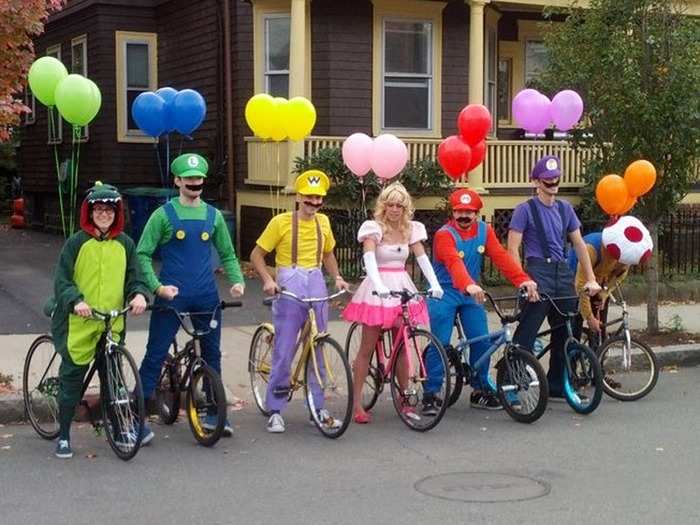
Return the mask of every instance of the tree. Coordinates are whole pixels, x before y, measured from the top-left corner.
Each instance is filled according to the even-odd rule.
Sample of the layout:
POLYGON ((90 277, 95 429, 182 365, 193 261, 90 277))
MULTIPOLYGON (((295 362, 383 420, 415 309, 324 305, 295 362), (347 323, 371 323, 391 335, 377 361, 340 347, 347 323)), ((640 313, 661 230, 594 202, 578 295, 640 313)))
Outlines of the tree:
MULTIPOLYGON (((573 131, 571 139, 575 148, 591 148, 595 158, 588 164, 585 176, 589 192, 602 175, 609 173, 622 174, 630 162, 642 158, 651 161, 657 169, 657 181, 653 191, 641 198, 634 211, 648 226, 657 247, 660 219, 676 209, 697 178, 700 151, 700 21, 684 14, 685 4, 677 0, 590 0, 588 10, 573 6, 563 11, 547 10, 545 16, 568 15, 562 23, 549 22, 544 42, 549 52, 549 63, 540 80, 541 86, 550 93, 566 87, 578 91, 586 104, 585 127, 573 131)), ((650 332, 658 332, 658 250, 655 251, 647 272, 648 288, 647 324, 650 332)))
POLYGON ((5 142, 9 140, 13 127, 18 124, 21 114, 30 110, 15 96, 22 93, 26 85, 27 74, 35 55, 32 38, 44 32, 44 24, 49 14, 59 10, 63 7, 65 0, 0 0, 0 142, 5 142))

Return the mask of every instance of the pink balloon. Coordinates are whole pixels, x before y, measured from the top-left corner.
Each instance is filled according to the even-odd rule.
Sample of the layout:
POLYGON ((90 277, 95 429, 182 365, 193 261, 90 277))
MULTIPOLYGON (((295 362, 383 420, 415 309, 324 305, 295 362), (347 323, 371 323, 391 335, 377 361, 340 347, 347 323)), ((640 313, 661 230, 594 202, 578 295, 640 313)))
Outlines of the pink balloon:
POLYGON ((408 150, 405 144, 398 138, 391 134, 382 134, 374 139, 370 156, 370 167, 377 177, 384 179, 390 179, 398 175, 405 166, 408 159, 408 150))
POLYGON ((576 125, 579 121, 582 115, 584 106, 581 98, 578 93, 572 90, 563 90, 556 94, 553 98, 551 103, 550 112, 551 119, 558 130, 567 131, 576 125))
POLYGON ((526 89, 519 92, 513 100, 512 105, 513 115, 515 120, 518 125, 527 131, 534 133, 543 133, 546 128, 550 125, 550 110, 551 102, 546 96, 533 89, 526 89))
POLYGON ((370 169, 370 158, 373 142, 372 138, 363 133, 354 133, 344 140, 342 147, 342 157, 345 164, 352 173, 358 177, 362 177, 368 173, 370 169))

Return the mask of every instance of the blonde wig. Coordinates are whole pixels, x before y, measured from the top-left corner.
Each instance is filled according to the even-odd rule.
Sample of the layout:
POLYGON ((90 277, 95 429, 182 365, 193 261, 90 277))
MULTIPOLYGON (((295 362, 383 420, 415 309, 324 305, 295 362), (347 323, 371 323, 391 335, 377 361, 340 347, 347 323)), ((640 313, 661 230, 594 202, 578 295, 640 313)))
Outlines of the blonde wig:
POLYGON ((381 226, 383 235, 387 233, 388 227, 385 217, 387 203, 397 203, 403 205, 403 212, 399 222, 398 229, 401 234, 404 241, 409 242, 411 228, 410 223, 414 213, 414 208, 412 199, 404 186, 400 182, 395 182, 383 188, 377 199, 375 206, 373 219, 381 226))

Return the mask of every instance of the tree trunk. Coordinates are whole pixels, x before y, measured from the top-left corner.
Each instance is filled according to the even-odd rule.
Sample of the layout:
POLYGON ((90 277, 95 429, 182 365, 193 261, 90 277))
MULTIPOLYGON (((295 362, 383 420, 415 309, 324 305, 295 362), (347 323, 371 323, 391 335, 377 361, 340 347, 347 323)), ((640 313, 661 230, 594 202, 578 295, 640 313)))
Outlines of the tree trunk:
POLYGON ((647 332, 651 334, 658 333, 659 329, 658 306, 658 288, 659 266, 659 258, 658 231, 657 222, 650 222, 648 225, 654 247, 650 263, 646 272, 648 286, 647 305, 647 332))

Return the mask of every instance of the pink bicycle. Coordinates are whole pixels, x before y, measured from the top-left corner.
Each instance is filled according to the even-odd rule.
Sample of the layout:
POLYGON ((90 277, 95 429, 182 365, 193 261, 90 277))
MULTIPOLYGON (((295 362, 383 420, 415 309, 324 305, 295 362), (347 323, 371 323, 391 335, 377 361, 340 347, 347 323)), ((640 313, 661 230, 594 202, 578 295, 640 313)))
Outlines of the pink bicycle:
MULTIPOLYGON (((402 311, 398 326, 381 332, 369 364, 369 372, 362 391, 362 405, 365 410, 370 410, 375 404, 385 385, 389 383, 394 406, 401 420, 410 428, 417 431, 427 431, 435 427, 441 420, 447 408, 447 403, 442 401, 449 399, 450 383, 447 379, 448 361, 444 348, 430 331, 414 326, 409 313, 409 304, 411 300, 427 296, 429 292, 414 292, 405 290, 390 292, 390 296, 400 298, 402 311), (424 359, 429 349, 431 353, 432 370, 429 378, 424 359)), ((353 362, 360 348, 362 325, 354 322, 350 327, 346 340, 345 349, 349 361, 353 362)))

